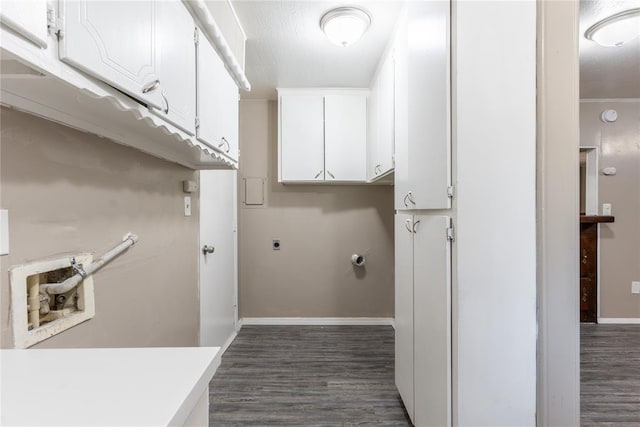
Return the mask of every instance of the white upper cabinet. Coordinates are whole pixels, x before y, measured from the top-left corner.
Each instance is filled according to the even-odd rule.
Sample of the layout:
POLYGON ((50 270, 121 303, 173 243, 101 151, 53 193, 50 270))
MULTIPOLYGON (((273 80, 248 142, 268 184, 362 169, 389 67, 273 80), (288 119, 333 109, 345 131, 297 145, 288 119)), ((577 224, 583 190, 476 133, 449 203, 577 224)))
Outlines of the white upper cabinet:
POLYGON ((408 2, 404 25, 400 27, 395 46, 395 78, 396 82, 395 99, 396 112, 395 129, 395 206, 397 210, 414 209, 446 209, 451 207, 449 188, 451 184, 450 51, 450 1, 432 2, 408 2), (423 22, 430 22, 427 27, 423 22))
POLYGON ((279 89, 279 182, 319 182, 362 183, 366 182, 367 156, 367 100, 368 90, 352 89, 279 89))
POLYGON ((0 22, 34 43, 38 46, 43 48, 47 46, 47 0, 2 0, 0 3, 0 22))
POLYGON ((63 26, 59 49, 60 59, 107 83, 152 107, 164 109, 164 102, 161 95, 162 85, 157 72, 156 14, 155 9, 160 2, 148 1, 121 1, 65 0, 60 2, 60 13, 63 18, 63 26))
POLYGON ((279 95, 279 131, 280 135, 279 152, 279 181, 321 181, 325 180, 324 155, 324 99, 321 94, 313 95, 279 95))
POLYGON ((348 181, 355 181, 359 182, 366 181, 366 155, 367 97, 363 94, 333 94, 325 96, 325 180, 348 181))
POLYGON ((156 18, 157 74, 161 84, 159 89, 163 102, 161 109, 151 109, 153 111, 191 135, 195 134, 196 100, 196 66, 194 32, 195 24, 191 15, 180 1, 176 0, 156 2, 156 18))
POLYGON ((238 89, 219 56, 207 38, 200 34, 198 38, 197 49, 197 115, 198 119, 197 138, 208 145, 224 154, 234 161, 238 161, 238 116, 239 110, 238 89))
POLYGON ((389 51, 382 61, 372 85, 371 100, 369 114, 370 122, 368 139, 369 145, 369 155, 367 175, 369 180, 373 180, 386 174, 394 168, 395 119, 394 115, 395 109, 395 75, 393 51, 389 51))

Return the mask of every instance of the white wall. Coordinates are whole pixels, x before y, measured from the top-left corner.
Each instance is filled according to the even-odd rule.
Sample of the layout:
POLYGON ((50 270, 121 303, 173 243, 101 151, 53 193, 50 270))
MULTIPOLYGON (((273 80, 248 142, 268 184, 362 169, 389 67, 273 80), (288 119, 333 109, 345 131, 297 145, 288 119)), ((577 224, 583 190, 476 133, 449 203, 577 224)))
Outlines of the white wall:
POLYGON ((459 1, 454 6, 455 35, 454 76, 454 108, 457 149, 457 276, 456 361, 457 370, 454 401, 455 420, 459 426, 475 425, 534 425, 536 406, 536 33, 536 3, 532 1, 505 2, 459 1))

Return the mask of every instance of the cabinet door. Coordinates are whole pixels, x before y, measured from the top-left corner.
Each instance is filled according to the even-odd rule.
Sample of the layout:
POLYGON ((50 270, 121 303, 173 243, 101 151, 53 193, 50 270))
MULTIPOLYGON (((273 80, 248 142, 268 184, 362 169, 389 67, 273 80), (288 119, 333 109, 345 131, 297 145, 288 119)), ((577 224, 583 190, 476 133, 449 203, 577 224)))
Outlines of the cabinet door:
POLYGON ((415 425, 424 426, 451 426, 451 254, 450 243, 447 239, 446 229, 450 226, 450 218, 445 216, 432 216, 420 215, 414 217, 416 233, 414 235, 414 285, 413 289, 414 305, 414 372, 415 425))
POLYGON ((156 2, 157 75, 162 83, 160 89, 164 104, 162 108, 152 110, 193 136, 195 132, 196 102, 196 66, 194 32, 195 25, 192 17, 182 2, 175 0, 156 2))
POLYGON ((379 164, 378 160, 379 152, 378 145, 379 141, 378 122, 378 115, 380 92, 380 81, 379 76, 377 76, 372 82, 367 111, 367 180, 375 180, 376 176, 379 175, 379 164))
POLYGON ((385 59, 380 69, 378 91, 377 132, 379 134, 376 149, 376 156, 375 175, 383 175, 393 169, 394 142, 395 138, 394 131, 395 126, 394 87, 394 62, 392 51, 385 59))
POLYGON ((414 420, 414 336, 413 257, 413 216, 399 213, 395 218, 395 382, 406 409, 411 419, 414 420))
POLYGON ((152 107, 162 108, 161 83, 157 74, 156 53, 155 8, 158 2, 148 1, 120 1, 66 0, 60 2, 64 26, 59 52, 61 60, 103 81, 152 107))
POLYGON ((199 124, 197 131, 197 138, 203 142, 234 160, 237 160, 238 144, 236 135, 230 135, 229 128, 237 127, 238 119, 238 110, 237 87, 229 75, 220 57, 207 38, 200 34, 197 49, 197 113, 199 124))
POLYGON ((397 46, 403 55, 396 53, 396 84, 396 126, 401 128, 396 133, 395 199, 397 209, 442 209, 451 208, 447 189, 451 185, 450 160, 450 2, 446 1, 431 2, 408 2, 408 19, 397 46), (408 44, 408 34, 412 36, 408 44), (425 21, 429 22, 428 26, 423 25, 425 21))
POLYGON ((224 112, 222 116, 222 130, 221 139, 225 144, 228 156, 235 160, 239 160, 239 90, 234 80, 226 70, 222 80, 222 91, 221 98, 224 104, 224 112))
POLYGON ((43 48, 47 46, 47 4, 46 0, 32 0, 28 1, 22 0, 3 0, 0 3, 0 22, 34 43, 43 48))
POLYGON ((366 103, 366 94, 343 94, 338 95, 325 95, 325 181, 366 181, 366 160, 367 156, 366 137, 367 116, 366 103))
POLYGON ((282 95, 279 102, 280 138, 280 181, 323 181, 325 177, 324 170, 324 104, 322 95, 282 95))

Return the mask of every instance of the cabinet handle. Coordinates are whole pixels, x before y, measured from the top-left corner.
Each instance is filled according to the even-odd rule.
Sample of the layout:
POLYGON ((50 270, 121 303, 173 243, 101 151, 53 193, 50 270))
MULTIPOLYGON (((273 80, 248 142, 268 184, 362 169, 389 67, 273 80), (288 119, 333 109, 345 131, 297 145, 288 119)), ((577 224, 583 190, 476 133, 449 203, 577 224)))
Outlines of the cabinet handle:
POLYGON ((225 151, 227 154, 230 150, 230 143, 225 139, 227 138, 223 137, 221 138, 221 142, 218 146, 218 148, 221 148, 226 145, 226 149, 225 151))
POLYGON ((148 84, 142 88, 142 93, 146 94, 155 90, 159 87, 160 83, 160 81, 161 80, 157 79, 156 80, 148 84))
POLYGON ((327 170, 328 175, 332 176, 330 177, 334 179, 335 179, 335 177, 331 172, 327 170))
POLYGON ((417 203, 414 200, 413 195, 411 191, 410 190, 407 194, 408 200, 414 205, 417 203))
POLYGON ((376 175, 380 173, 381 173, 381 165, 379 164, 375 166, 374 171, 376 175))
POLYGON ((420 223, 420 220, 414 222, 412 231, 414 234, 417 233, 417 227, 420 223))
POLYGON ((165 110, 164 108, 164 113, 167 114, 169 114, 169 103, 167 98, 164 92, 161 92, 161 95, 166 106, 165 110))
POLYGON ((414 232, 410 224, 411 223, 411 219, 407 219, 405 222, 405 226, 407 230, 411 233, 413 233, 414 232))
POLYGON ((314 179, 316 179, 322 174, 323 170, 321 170, 315 175, 314 179))
POLYGON ((407 198, 408 198, 408 194, 406 195, 405 195, 403 199, 404 205, 406 207, 408 207, 407 198))

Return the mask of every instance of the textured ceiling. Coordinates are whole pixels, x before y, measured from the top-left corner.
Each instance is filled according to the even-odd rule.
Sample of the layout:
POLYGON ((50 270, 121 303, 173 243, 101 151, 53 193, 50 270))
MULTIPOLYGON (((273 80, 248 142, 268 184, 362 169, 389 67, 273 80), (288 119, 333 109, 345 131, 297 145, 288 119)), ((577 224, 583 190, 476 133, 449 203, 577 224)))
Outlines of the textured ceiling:
MULTIPOLYGON (((246 53, 246 73, 252 85, 252 92, 242 92, 242 98, 259 98, 275 99, 275 87, 367 87, 392 31, 402 4, 400 1, 358 1, 345 4, 359 6, 369 11, 372 17, 372 26, 359 42, 347 48, 332 45, 324 36, 319 27, 319 19, 328 9, 346 5, 337 1, 277 0, 266 1, 246 0, 234 0, 233 3, 247 36, 246 53)), ((580 84, 581 98, 640 98, 640 37, 620 47, 602 47, 584 38, 584 33, 592 24, 609 15, 624 10, 640 7, 640 0, 580 0, 580 84)))
POLYGON ((272 1, 234 0, 233 4, 247 37, 245 67, 247 76, 252 86, 252 92, 242 92, 242 98, 275 99, 277 87, 368 87, 375 70, 394 28, 402 3, 398 1, 364 1, 348 2, 348 5, 356 5, 368 11, 372 18, 372 25, 359 42, 345 48, 333 45, 326 39, 319 26, 320 17, 328 10, 346 3, 331 1, 272 1))
POLYGON ((620 47, 602 47, 584 37, 585 31, 594 23, 617 12, 634 8, 640 7, 640 0, 580 0, 580 98, 640 98, 640 37, 620 47))

